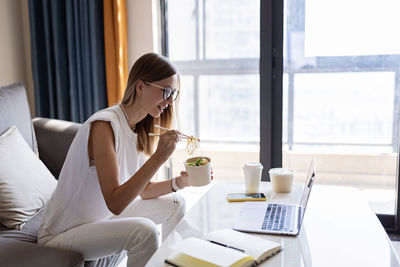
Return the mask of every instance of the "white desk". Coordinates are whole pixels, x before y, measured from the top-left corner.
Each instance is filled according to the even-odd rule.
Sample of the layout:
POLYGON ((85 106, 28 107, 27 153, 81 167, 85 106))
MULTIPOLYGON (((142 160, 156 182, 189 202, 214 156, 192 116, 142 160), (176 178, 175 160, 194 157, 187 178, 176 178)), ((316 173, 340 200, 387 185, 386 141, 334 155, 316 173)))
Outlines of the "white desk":
MULTIPOLYGON (((272 235, 256 234, 258 236, 283 244, 284 250, 266 261, 260 266, 289 266, 298 267, 302 266, 333 267, 355 266, 372 267, 391 267, 400 266, 399 260, 391 244, 387 235, 379 221, 357 189, 344 187, 314 185, 305 215, 302 228, 298 237, 289 237, 272 235)), ((226 201, 226 193, 243 192, 244 184, 235 182, 218 182, 202 197, 185 216, 175 229, 166 239, 150 260, 146 266, 171 266, 164 263, 165 258, 173 251, 168 246, 179 240, 190 237, 201 237, 206 233, 223 228, 232 228, 243 202, 231 203, 226 201)), ((292 193, 286 194, 271 193, 270 183, 262 183, 261 191, 267 195, 268 201, 287 203, 298 203, 301 196, 302 184, 296 184, 292 193)))

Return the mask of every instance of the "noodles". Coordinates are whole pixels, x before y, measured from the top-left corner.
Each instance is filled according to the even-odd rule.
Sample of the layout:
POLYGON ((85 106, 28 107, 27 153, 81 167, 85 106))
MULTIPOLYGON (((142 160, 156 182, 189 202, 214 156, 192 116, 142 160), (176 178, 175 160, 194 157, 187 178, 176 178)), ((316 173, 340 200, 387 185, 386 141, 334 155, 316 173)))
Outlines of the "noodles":
POLYGON ((191 166, 202 166, 208 164, 208 160, 205 158, 198 158, 200 159, 195 160, 197 161, 191 162, 186 163, 186 165, 191 166))
POLYGON ((200 140, 198 138, 191 136, 187 138, 187 142, 186 149, 188 154, 191 155, 194 153, 199 146, 199 142, 200 140))

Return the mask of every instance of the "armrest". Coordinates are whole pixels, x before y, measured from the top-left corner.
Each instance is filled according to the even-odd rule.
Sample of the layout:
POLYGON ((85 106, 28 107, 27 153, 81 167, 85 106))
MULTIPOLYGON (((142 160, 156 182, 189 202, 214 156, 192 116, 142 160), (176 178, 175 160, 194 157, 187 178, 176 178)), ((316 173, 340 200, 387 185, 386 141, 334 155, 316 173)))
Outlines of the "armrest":
POLYGON ((2 266, 16 267, 31 266, 83 266, 84 262, 81 254, 74 252, 35 244, 27 242, 0 237, 0 261, 2 266))
POLYGON ((82 124, 55 119, 41 118, 35 118, 33 121, 34 128, 36 135, 38 147, 39 155, 40 158, 57 180, 69 148, 75 136, 81 125, 82 124))

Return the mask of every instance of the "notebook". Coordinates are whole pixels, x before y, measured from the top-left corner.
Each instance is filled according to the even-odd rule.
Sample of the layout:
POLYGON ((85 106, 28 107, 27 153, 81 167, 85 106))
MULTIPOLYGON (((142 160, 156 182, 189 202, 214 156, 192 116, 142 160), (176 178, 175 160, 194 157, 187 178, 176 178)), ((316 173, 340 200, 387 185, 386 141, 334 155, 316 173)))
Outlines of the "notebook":
POLYGON ((239 215, 236 219, 233 229, 240 231, 249 232, 266 233, 271 234, 290 235, 297 236, 301 227, 308 200, 310 195, 314 180, 316 176, 315 163, 314 157, 311 161, 309 169, 303 190, 302 197, 299 205, 287 204, 271 203, 259 202, 261 203, 245 202, 241 210, 239 215))
POLYGON ((192 237, 179 241, 170 247, 174 252, 166 258, 165 262, 177 267, 210 266, 210 267, 219 266, 242 267, 255 266, 266 260, 282 250, 282 245, 279 243, 229 229, 221 229, 207 234, 202 238, 196 238, 192 237))

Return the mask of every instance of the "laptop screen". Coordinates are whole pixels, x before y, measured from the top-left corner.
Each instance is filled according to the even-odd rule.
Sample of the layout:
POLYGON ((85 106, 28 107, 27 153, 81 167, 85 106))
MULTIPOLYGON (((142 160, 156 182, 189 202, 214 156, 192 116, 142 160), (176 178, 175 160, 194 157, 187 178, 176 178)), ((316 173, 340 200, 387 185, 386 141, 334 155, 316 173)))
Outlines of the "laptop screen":
POLYGON ((305 211, 309 197, 314 180, 316 175, 315 164, 315 160, 314 157, 311 161, 304 187, 301 200, 300 203, 300 212, 301 220, 299 220, 299 223, 301 223, 303 219, 305 211))

